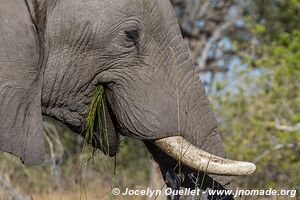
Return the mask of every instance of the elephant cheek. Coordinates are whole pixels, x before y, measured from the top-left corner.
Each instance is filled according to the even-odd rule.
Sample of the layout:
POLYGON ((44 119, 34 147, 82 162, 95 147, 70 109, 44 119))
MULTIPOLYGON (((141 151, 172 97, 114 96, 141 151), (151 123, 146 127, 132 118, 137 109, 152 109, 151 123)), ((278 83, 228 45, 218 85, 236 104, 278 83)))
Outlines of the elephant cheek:
POLYGON ((109 103, 115 116, 116 121, 123 135, 139 139, 146 140, 158 139, 178 134, 178 125, 177 121, 178 117, 176 99, 172 97, 162 90, 157 88, 154 86, 148 87, 142 84, 134 88, 134 94, 130 95, 125 94, 120 90, 115 88, 107 93, 109 103))

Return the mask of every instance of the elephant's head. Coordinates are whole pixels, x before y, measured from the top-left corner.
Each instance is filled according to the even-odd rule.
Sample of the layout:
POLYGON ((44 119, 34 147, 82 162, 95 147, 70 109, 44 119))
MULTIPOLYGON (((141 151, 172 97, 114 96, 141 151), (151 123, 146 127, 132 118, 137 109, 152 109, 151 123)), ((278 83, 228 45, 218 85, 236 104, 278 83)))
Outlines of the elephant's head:
POLYGON ((213 174, 230 175, 240 175, 252 173, 256 167, 252 164, 225 159, 221 139, 216 130, 217 123, 199 76, 194 73, 194 67, 181 35, 172 6, 168 0, 48 0, 30 0, 20 3, 16 0, 1 2, 0 15, 1 30, 0 43, 0 126, 1 130, 0 139, 1 149, 20 156, 26 164, 38 163, 43 160, 43 146, 41 117, 43 113, 64 123, 77 133, 84 133, 85 128, 86 111, 96 86, 103 85, 106 91, 107 121, 109 125, 109 148, 111 156, 116 153, 119 134, 143 140, 154 157, 161 165, 162 170, 175 167, 172 162, 166 163, 163 155, 179 160, 194 170, 206 171, 213 174), (17 17, 12 18, 13 13, 17 13, 17 17))

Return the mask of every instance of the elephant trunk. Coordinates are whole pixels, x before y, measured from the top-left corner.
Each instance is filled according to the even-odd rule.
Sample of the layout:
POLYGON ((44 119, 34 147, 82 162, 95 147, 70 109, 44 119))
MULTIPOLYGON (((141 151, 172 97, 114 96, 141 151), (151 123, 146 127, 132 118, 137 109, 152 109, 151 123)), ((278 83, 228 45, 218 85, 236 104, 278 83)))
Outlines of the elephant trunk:
POLYGON ((222 141, 220 136, 216 130, 217 126, 217 122, 206 94, 204 86, 200 79, 200 77, 195 75, 193 65, 189 56, 185 52, 185 56, 180 56, 179 52, 179 56, 175 55, 176 59, 175 68, 178 67, 175 76, 179 77, 175 81, 177 88, 177 111, 178 117, 177 121, 178 131, 177 136, 168 137, 156 140, 155 139, 155 144, 176 160, 180 161, 184 164, 195 170, 199 170, 213 174, 224 175, 245 175, 252 174, 256 168, 254 164, 247 162, 234 161, 225 158, 225 153, 223 149, 222 141))

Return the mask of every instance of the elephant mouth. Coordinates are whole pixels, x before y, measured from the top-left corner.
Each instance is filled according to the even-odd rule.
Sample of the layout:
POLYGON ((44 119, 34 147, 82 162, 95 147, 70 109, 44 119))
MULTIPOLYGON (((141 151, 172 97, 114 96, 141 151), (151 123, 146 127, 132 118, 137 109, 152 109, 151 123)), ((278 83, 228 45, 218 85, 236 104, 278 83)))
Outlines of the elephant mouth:
POLYGON ((222 175, 230 175, 235 176, 248 175, 253 173, 256 169, 255 164, 248 162, 236 161, 220 157, 212 154, 200 149, 189 142, 181 136, 173 136, 167 138, 159 139, 154 141, 155 145, 160 148, 169 155, 178 161, 195 170, 200 171, 206 172, 211 174, 222 175))
MULTIPOLYGON (((206 172, 210 174, 230 176, 236 176, 249 175, 255 172, 256 168, 255 164, 249 162, 237 161, 224 158, 212 154, 197 147, 181 136, 172 136, 153 140, 152 141, 155 145, 171 157, 192 169, 199 171, 206 172)), ((106 125, 100 123, 104 120, 94 120, 93 136, 91 144, 95 147, 102 150, 103 153, 110 156, 114 156, 117 154, 119 142, 117 131, 110 132, 105 131, 106 125)), ((112 122, 112 127, 110 127, 109 130, 113 127, 116 127, 116 122, 112 122)))
MULTIPOLYGON (((155 145, 167 154, 188 167, 197 171, 201 171, 206 172, 210 174, 233 176, 249 175, 255 172, 256 168, 255 164, 249 162, 237 161, 224 158, 210 153, 199 148, 192 144, 181 136, 173 136, 164 138, 153 140, 152 141, 155 145)), ((102 121, 95 120, 94 123, 93 133, 93 137, 91 141, 92 146, 96 148, 101 149, 103 153, 110 156, 114 156, 117 154, 119 142, 118 135, 115 131, 107 133, 108 132, 103 131, 106 126, 98 122, 102 121)), ((115 127, 115 123, 111 126, 115 127)))

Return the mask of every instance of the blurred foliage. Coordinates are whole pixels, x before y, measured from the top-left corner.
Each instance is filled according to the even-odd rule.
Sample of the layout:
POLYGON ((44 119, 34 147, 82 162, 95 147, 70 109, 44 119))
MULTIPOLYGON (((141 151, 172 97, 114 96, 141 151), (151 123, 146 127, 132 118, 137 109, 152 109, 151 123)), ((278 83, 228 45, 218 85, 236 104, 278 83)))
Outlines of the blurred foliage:
POLYGON ((254 22, 258 26, 263 27, 264 31, 263 40, 269 42, 275 39, 282 37, 282 33, 287 32, 285 33, 290 33, 296 29, 299 29, 300 25, 299 23, 300 7, 300 0, 256 0, 252 1, 253 7, 249 11, 254 22))
POLYGON ((251 57, 245 54, 243 62, 247 64, 247 68, 235 68, 239 81, 235 87, 239 90, 236 92, 228 92, 222 95, 216 95, 213 102, 220 120, 221 132, 223 135, 225 147, 231 157, 243 160, 251 160, 257 163, 257 171, 253 176, 249 176, 245 178, 240 178, 236 180, 239 184, 249 187, 262 188, 274 187, 281 188, 296 188, 299 192, 300 182, 300 70, 300 28, 299 24, 300 16, 300 1, 291 0, 289 1, 255 1, 255 14, 251 16, 246 16, 248 20, 252 18, 253 22, 249 26, 255 36, 259 41, 259 45, 255 48, 255 56, 251 57), (262 23, 257 24, 258 19, 262 23))

